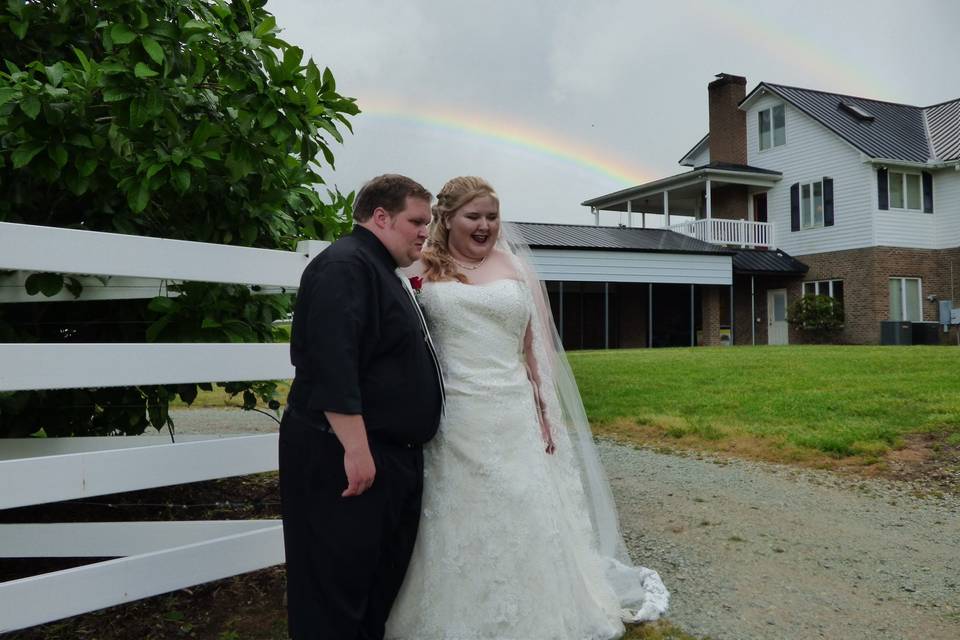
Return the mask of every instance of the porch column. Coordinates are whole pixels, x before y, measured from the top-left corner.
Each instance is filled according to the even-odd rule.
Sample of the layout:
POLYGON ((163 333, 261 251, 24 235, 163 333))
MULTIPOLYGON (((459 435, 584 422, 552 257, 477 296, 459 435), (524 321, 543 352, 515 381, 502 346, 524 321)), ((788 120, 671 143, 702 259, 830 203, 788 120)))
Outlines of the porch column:
POLYGON ((663 204, 664 226, 669 228, 670 224, 669 201, 669 191, 664 190, 663 195, 663 204))
POLYGON ((632 205, 632 201, 627 200, 626 207, 627 205, 627 227, 632 229, 633 225, 633 218, 632 205))
POLYGON ((712 195, 711 181, 708 177, 706 181, 705 191, 706 213, 706 242, 712 242, 712 195))
POLYGON ((599 209, 595 207, 592 207, 592 211, 595 219, 595 226, 599 226, 599 209))
POLYGON ((751 335, 752 345, 756 347, 756 325, 755 302, 755 276, 751 276, 750 282, 751 282, 750 290, 751 300, 751 335))

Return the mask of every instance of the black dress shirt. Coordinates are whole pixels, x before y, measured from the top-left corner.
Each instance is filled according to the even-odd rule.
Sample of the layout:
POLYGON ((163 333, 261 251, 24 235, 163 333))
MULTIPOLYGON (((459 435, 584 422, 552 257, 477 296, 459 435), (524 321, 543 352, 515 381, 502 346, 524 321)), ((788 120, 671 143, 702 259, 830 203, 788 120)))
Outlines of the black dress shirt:
POLYGON ((346 414, 362 414, 369 438, 399 444, 422 444, 433 437, 438 427, 441 410, 441 390, 434 363, 413 303, 396 271, 397 263, 374 234, 358 225, 351 234, 337 241, 312 260, 303 273, 294 311, 291 341, 291 360, 297 371, 287 402, 298 415, 324 429, 330 429, 323 411, 346 414))

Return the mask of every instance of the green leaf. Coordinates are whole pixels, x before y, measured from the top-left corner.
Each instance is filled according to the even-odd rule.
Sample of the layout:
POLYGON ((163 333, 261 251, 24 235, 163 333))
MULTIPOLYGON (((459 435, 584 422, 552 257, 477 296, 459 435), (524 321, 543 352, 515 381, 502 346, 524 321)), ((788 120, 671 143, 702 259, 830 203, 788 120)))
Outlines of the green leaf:
POLYGON ((80 281, 73 277, 66 277, 65 280, 65 286, 69 292, 73 295, 75 299, 79 298, 82 292, 84 287, 80 281))
POLYGON ((160 313, 170 313, 176 310, 178 306, 176 299, 174 298, 163 296, 158 296, 151 299, 148 305, 148 310, 160 313))
POLYGON ((95 170, 98 163, 95 156, 91 156, 89 157, 79 158, 74 162, 77 169, 77 172, 80 177, 89 177, 95 170))
POLYGON ((132 30, 124 24, 120 23, 115 23, 110 30, 110 35, 114 44, 128 44, 134 41, 137 36, 132 30))
POLYGON ((33 141, 22 144, 12 154, 13 169, 18 169, 25 166, 41 151, 46 148, 46 144, 41 141, 33 141))
POLYGON ((150 325, 146 331, 145 338, 147 342, 155 342, 160 333, 171 323, 171 316, 164 316, 150 325))
POLYGON ((274 16, 269 15, 255 27, 254 34, 256 37, 260 38, 274 31, 276 27, 276 20, 274 16))
POLYGON ((81 50, 76 47, 71 47, 74 53, 81 65, 81 66, 87 74, 91 71, 91 64, 87 56, 81 50))
POLYGON ((182 384, 177 387, 178 394, 183 402, 189 405, 193 403, 197 397, 198 393, 198 385, 194 384, 182 384))
POLYGON ((68 161, 69 157, 66 148, 61 144, 58 143, 48 148, 48 154, 58 167, 62 169, 68 161))
POLYGON ((8 87, 0 88, 0 106, 10 101, 18 93, 17 89, 12 88, 8 87))
POLYGON ((194 20, 189 20, 184 24, 183 29, 185 30, 189 30, 210 31, 211 29, 210 25, 205 22, 194 20))
POLYGON ((30 295, 36 295, 38 292, 47 297, 52 297, 58 294, 63 288, 64 280, 62 275, 53 273, 33 273, 26 279, 25 284, 26 291, 30 295))
POLYGON ((150 68, 149 66, 142 62, 138 62, 135 66, 134 71, 136 78, 142 78, 155 77, 159 75, 158 72, 150 68))
POLYGON ((41 109, 41 104, 39 100, 36 96, 29 96, 20 102, 20 108, 31 120, 35 120, 41 109))
POLYGON ((103 96, 104 102, 114 102, 121 101, 130 97, 132 94, 124 88, 118 87, 108 87, 103 90, 103 96))
POLYGON ((152 163, 148 168, 146 172, 145 176, 147 180, 151 179, 156 174, 164 169, 166 165, 162 163, 152 163))
POLYGON ((175 188, 179 193, 183 194, 189 189, 191 181, 190 172, 181 166, 173 171, 172 176, 172 182, 175 188))
POLYGON ((136 187, 127 192, 127 201, 130 208, 134 213, 140 213, 145 209, 150 199, 149 182, 145 180, 139 182, 136 187))
POLYGON ((12 32, 16 35, 19 40, 23 40, 27 33, 29 26, 29 20, 11 20, 9 23, 12 32))
POLYGON ((91 139, 88 135, 79 132, 71 134, 68 140, 69 144, 76 147, 81 147, 90 149, 94 148, 91 139))
POLYGON ((216 321, 212 316, 205 316, 202 322, 201 327, 202 329, 219 328, 222 326, 220 322, 216 321))
POLYGON ((162 64, 165 58, 163 50, 156 40, 150 36, 144 34, 141 38, 141 45, 143 46, 144 50, 157 65, 162 64))
POLYGON ((55 87, 59 86, 63 78, 64 72, 64 68, 62 62, 58 62, 53 65, 45 67, 45 73, 50 84, 55 87))

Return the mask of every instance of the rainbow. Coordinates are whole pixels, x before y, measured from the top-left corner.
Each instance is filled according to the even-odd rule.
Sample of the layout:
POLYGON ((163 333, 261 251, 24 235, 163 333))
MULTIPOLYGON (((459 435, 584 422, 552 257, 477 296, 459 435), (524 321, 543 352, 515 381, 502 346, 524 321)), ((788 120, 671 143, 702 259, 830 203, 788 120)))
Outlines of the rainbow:
MULTIPOLYGON (((886 101, 898 102, 895 89, 875 73, 847 62, 839 55, 828 47, 802 34, 795 23, 787 22, 783 24, 763 17, 754 9, 747 9, 730 0, 714 0, 698 5, 698 12, 724 27, 724 37, 741 37, 744 43, 755 46, 761 51, 780 61, 783 70, 798 69, 812 81, 794 82, 785 77, 755 78, 748 77, 748 90, 762 80, 778 84, 803 86, 811 89, 886 101)), ((731 73, 742 73, 736 69, 727 69, 731 73)))
POLYGON ((630 186, 649 181, 655 172, 617 158, 605 150, 590 146, 502 115, 495 117, 485 114, 443 108, 415 106, 380 96, 369 96, 358 101, 363 114, 374 119, 399 121, 457 133, 508 144, 514 148, 557 159, 603 175, 619 183, 630 186))

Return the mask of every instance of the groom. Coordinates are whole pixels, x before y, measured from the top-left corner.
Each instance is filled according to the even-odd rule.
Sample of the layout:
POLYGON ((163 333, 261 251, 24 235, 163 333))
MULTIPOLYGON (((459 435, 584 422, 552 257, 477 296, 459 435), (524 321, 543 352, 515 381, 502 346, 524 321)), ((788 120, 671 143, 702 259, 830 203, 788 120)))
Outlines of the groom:
POLYGON ((293 320, 290 356, 296 372, 280 428, 279 464, 287 579, 289 635, 295 640, 380 640, 411 556, 419 523, 423 474, 422 445, 433 437, 438 427, 443 393, 439 369, 424 322, 405 280, 395 270, 418 259, 427 234, 432 196, 423 186, 402 175, 383 175, 369 181, 360 191, 354 205, 355 230, 323 251, 303 272, 293 320))

